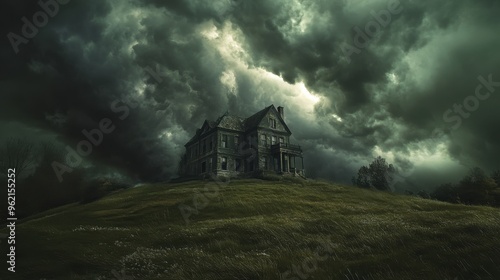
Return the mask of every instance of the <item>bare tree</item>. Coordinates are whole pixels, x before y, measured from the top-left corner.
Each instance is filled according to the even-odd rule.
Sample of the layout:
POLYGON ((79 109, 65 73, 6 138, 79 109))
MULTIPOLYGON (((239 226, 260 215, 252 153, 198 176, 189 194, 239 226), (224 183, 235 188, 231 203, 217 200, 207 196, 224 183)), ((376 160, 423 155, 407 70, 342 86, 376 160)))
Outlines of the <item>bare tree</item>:
POLYGON ((22 139, 18 138, 9 138, 4 142, 0 144, 0 174, 7 174, 8 169, 15 169, 17 177, 21 174, 34 166, 37 160, 36 156, 37 152, 34 144, 22 139))

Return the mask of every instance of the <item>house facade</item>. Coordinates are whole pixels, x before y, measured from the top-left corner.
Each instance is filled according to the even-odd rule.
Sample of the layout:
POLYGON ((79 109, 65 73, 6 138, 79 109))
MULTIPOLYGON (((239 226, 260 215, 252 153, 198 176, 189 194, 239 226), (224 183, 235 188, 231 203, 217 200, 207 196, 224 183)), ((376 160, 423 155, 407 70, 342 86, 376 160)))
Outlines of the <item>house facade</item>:
POLYGON ((182 158, 179 167, 179 175, 187 177, 206 177, 212 175, 227 177, 256 177, 267 173, 298 176, 305 177, 305 172, 301 147, 290 143, 291 133, 284 120, 284 108, 271 105, 247 118, 225 114, 215 121, 205 121, 200 129, 196 133, 185 145, 185 153, 182 158))

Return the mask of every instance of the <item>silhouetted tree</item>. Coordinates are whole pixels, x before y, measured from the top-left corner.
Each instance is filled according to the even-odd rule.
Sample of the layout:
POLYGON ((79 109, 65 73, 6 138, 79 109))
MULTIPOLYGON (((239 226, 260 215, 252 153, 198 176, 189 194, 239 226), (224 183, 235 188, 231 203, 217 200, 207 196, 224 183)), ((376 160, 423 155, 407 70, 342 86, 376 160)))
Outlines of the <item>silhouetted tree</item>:
POLYGON ((353 183, 354 184, 360 187, 365 188, 369 188, 371 187, 370 182, 370 177, 369 170, 366 166, 362 166, 358 171, 357 177, 352 179, 353 183))
POLYGON ((0 174, 7 174, 7 170, 10 168, 15 169, 16 173, 16 177, 20 177, 28 168, 32 168, 36 162, 38 155, 34 144, 22 139, 18 138, 9 138, 0 144, 0 174))
POLYGON ((384 158, 378 156, 368 167, 362 166, 358 171, 357 177, 352 180, 354 184, 360 187, 367 188, 374 188, 380 190, 388 190, 394 174, 395 170, 392 164, 388 164, 384 158))
POLYGON ((482 169, 478 167, 473 167, 470 171, 460 182, 458 186, 458 194, 461 201, 467 204, 494 204, 494 199, 491 193, 495 189, 496 185, 494 180, 486 175, 486 174, 482 169))

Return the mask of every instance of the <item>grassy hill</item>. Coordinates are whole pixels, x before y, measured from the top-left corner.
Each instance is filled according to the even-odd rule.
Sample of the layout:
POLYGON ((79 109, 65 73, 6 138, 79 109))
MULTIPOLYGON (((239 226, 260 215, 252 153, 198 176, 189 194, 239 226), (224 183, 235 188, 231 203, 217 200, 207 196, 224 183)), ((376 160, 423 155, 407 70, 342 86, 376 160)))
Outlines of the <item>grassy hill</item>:
MULTIPOLYGON (((500 279, 500 209, 455 205, 412 197, 372 191, 314 181, 309 182, 245 180, 237 180, 226 183, 217 183, 208 181, 147 185, 118 192, 90 204, 64 206, 18 222, 17 230, 17 258, 15 274, 2 272, 1 279, 201 279, 439 279, 500 279)), ((7 252, 6 242, 1 242, 2 252, 7 252)))

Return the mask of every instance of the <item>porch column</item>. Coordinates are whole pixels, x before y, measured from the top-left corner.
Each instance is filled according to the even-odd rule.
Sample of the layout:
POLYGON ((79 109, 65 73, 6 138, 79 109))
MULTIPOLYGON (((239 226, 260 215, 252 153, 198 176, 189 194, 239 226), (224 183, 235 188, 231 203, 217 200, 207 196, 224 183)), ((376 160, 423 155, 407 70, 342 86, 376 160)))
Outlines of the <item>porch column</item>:
POLYGON ((282 168, 283 162, 282 153, 280 150, 280 158, 279 167, 279 171, 282 172, 283 171, 282 168))
POLYGON ((296 158, 296 156, 293 156, 294 160, 294 173, 297 173, 296 158))
POLYGON ((286 171, 290 172, 291 171, 290 167, 291 169, 291 163, 290 165, 291 157, 292 156, 288 155, 287 166, 288 164, 288 170, 286 171))

